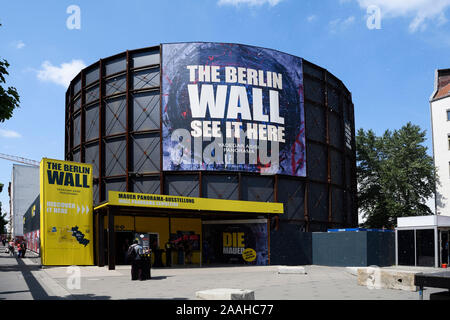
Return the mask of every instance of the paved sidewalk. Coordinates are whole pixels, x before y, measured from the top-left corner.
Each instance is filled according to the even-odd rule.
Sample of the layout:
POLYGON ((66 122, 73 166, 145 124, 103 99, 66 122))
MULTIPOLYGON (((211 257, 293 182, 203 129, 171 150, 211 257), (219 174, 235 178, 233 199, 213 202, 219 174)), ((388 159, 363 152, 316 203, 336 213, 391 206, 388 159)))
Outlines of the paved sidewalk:
MULTIPOLYGON (((418 292, 410 292, 398 290, 372 289, 357 285, 357 278, 349 269, 340 267, 304 266, 308 274, 277 274, 278 266, 265 266, 255 267, 251 266, 221 267, 164 268, 152 269, 152 279, 145 281, 130 281, 130 266, 117 266, 116 270, 111 271, 104 267, 82 267, 75 269, 68 267, 51 267, 41 268, 38 259, 32 258, 21 259, 9 256, 0 247, 0 299, 98 299, 102 300, 113 299, 162 299, 195 300, 195 292, 215 288, 234 288, 254 290, 256 300, 418 300, 419 296, 418 292), (79 289, 76 281, 73 281, 74 270, 80 270, 79 289)), ((429 299, 429 293, 443 290, 430 288, 424 291, 424 299, 429 299)), ((431 268, 423 270, 439 271, 431 268)))

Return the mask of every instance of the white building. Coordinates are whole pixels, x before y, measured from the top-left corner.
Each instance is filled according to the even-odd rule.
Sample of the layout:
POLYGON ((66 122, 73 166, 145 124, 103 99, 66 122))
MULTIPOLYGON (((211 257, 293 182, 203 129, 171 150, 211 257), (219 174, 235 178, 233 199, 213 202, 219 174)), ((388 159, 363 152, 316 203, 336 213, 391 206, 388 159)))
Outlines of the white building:
POLYGON ((434 91, 430 99, 431 116, 432 124, 433 147, 434 161, 436 167, 440 182, 436 187, 436 195, 435 200, 436 214, 441 215, 450 216, 450 69, 436 70, 434 91))
POLYGON ((11 235, 14 237, 19 236, 23 236, 23 216, 31 204, 36 198, 40 192, 40 186, 39 167, 28 166, 26 165, 13 164, 11 183, 10 196, 11 200, 10 204, 11 206, 10 210, 11 220, 11 235))

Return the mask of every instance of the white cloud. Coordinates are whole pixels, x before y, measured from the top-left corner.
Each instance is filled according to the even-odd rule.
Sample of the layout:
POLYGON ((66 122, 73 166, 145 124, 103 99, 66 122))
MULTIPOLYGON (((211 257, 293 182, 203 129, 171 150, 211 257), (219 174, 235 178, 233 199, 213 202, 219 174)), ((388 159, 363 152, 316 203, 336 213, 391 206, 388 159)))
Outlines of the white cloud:
POLYGON ((355 22, 355 17, 353 16, 351 16, 346 19, 340 19, 340 18, 333 20, 329 22, 329 26, 332 33, 336 33, 336 32, 345 30, 346 29, 355 22))
POLYGON ((265 4, 269 4, 271 6, 275 6, 284 0, 219 0, 217 5, 227 5, 238 6, 242 4, 244 4, 252 6, 260 6, 265 4))
POLYGON ((37 76, 40 80, 48 82, 52 82, 63 86, 67 88, 69 86, 70 82, 80 71, 86 67, 85 63, 81 60, 73 60, 67 63, 62 63, 59 67, 52 65, 52 63, 48 61, 43 61, 41 68, 38 72, 37 76))
POLYGON ((422 30, 426 28, 426 23, 428 20, 435 21, 439 26, 447 22, 444 11, 450 7, 450 0, 357 0, 359 4, 362 8, 366 9, 370 6, 375 6, 379 7, 383 18, 410 17, 414 20, 410 21, 409 29, 412 33, 418 30, 422 30))
POLYGON ((311 15, 307 17, 307 21, 310 22, 312 22, 316 20, 317 18, 317 16, 315 15, 311 15))
POLYGON ((10 130, 0 129, 0 137, 7 138, 21 138, 21 135, 18 133, 14 131, 10 130))
POLYGON ((21 49, 25 47, 25 43, 21 40, 20 40, 16 42, 16 47, 17 49, 21 49))

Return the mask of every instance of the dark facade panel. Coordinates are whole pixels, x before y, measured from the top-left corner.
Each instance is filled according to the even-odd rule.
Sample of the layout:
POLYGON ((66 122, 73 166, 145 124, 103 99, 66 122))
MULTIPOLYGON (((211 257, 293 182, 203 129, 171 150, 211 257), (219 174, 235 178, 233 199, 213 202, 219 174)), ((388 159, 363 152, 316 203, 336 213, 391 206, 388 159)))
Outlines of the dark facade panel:
POLYGON ((160 143, 159 134, 150 133, 152 134, 138 134, 132 135, 132 171, 138 173, 159 172, 160 168, 160 143))
POLYGON ((342 123, 340 118, 337 114, 331 113, 329 115, 329 125, 330 145, 331 145, 337 148, 341 149, 343 145, 343 130, 342 123))
POLYGON ((326 184, 314 183, 310 183, 308 205, 308 212, 311 219, 312 220, 318 221, 323 223, 328 221, 329 213, 329 197, 328 188, 326 184))
POLYGON ((159 50, 152 49, 152 50, 137 53, 133 53, 131 57, 132 61, 132 67, 134 68, 138 68, 150 65, 160 64, 160 59, 159 50))
POLYGON ((99 106, 98 104, 94 104, 86 108, 85 114, 86 116, 85 122, 86 120, 85 131, 85 137, 86 141, 88 141, 98 139, 99 133, 99 106))
POLYGON ((119 138, 107 139, 105 142, 105 160, 104 167, 106 177, 110 176, 125 175, 126 173, 126 139, 123 137, 117 137, 119 138))
POLYGON ((195 197, 199 197, 199 184, 198 175, 191 175, 165 175, 164 193, 170 195, 178 196, 195 197))
POLYGON ((306 123, 305 128, 308 138, 317 141, 325 143, 326 141, 326 110, 324 107, 313 104, 306 102, 305 105, 305 111, 306 115, 305 116, 307 120, 306 123))
POLYGON ((91 163, 93 166, 93 177, 97 179, 100 175, 99 156, 99 151, 98 142, 94 143, 88 144, 85 147, 85 163, 91 163))
POLYGON ((160 127, 160 95, 159 91, 147 91, 149 92, 136 93, 132 94, 132 105, 133 131, 143 131, 159 129, 160 127))
POLYGON ((105 95, 108 96, 114 95, 120 93, 122 93, 126 91, 127 80, 125 75, 121 75, 119 76, 115 76, 110 78, 105 81, 105 95))
POLYGON ((98 100, 99 100, 99 91, 100 93, 99 86, 97 85, 95 85, 91 87, 86 89, 85 97, 85 101, 86 105, 87 105, 98 100))
POLYGON ((327 162, 328 164, 327 155, 327 150, 326 146, 320 144, 312 143, 307 143, 307 176, 311 179, 326 182, 327 180, 327 162))
POLYGON ((202 196, 206 198, 224 199, 231 200, 239 200, 239 180, 238 175, 228 175, 222 174, 218 175, 210 174, 202 174, 202 196))
POLYGON ((118 73, 122 71, 125 71, 126 67, 126 60, 125 56, 117 58, 105 62, 105 75, 107 76, 118 73))
POLYGON ((304 84, 305 98, 319 104, 324 104, 325 100, 324 89, 323 84, 318 80, 311 78, 305 77, 304 80, 304 84))
POLYGON ((337 151, 331 148, 330 153, 330 158, 331 164, 330 162, 331 170, 331 182, 334 184, 341 185, 344 183, 342 174, 343 168, 343 156, 340 151, 337 151))
POLYGON ((332 221, 334 225, 333 228, 338 228, 347 226, 346 225, 346 214, 344 206, 344 191, 341 189, 336 187, 332 187, 332 221))
POLYGON ((252 201, 269 202, 274 202, 274 178, 270 176, 247 176, 243 175, 242 178, 242 187, 241 185, 242 200, 252 201))
POLYGON ((278 178, 278 202, 282 202, 284 205, 284 214, 280 216, 282 220, 304 220, 304 207, 305 203, 304 199, 305 189, 305 185, 304 181, 300 181, 295 179, 285 178, 278 178))
POLYGON ((126 124, 126 99, 124 95, 119 97, 105 100, 105 136, 109 136, 126 132, 127 125, 126 124))
POLYGON ((153 68, 149 69, 136 71, 133 72, 132 84, 133 90, 138 90, 152 88, 161 86, 160 85, 160 69, 158 68, 153 68))
POLYGON ((132 184, 134 187, 133 192, 149 194, 159 194, 160 192, 160 177, 158 176, 144 176, 142 177, 136 177, 132 179, 132 184))

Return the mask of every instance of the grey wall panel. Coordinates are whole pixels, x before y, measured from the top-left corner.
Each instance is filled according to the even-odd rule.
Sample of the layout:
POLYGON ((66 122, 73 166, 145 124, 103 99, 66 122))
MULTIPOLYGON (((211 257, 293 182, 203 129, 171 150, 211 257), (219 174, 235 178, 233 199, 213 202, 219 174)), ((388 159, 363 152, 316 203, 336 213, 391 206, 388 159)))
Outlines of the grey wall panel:
POLYGON ((368 266, 367 255, 367 232, 334 232, 330 233, 313 233, 312 238, 313 264, 317 265, 334 266, 340 266, 344 267, 353 266, 368 266))
POLYGON ((159 91, 150 91, 152 92, 134 93, 132 99, 132 105, 133 131, 139 131, 152 130, 159 129, 160 125, 160 95, 159 91))
POLYGON ((105 81, 105 95, 108 96, 124 92, 126 91, 126 86, 127 82, 125 74, 120 76, 117 76, 110 78, 105 81))
POLYGON ((165 175, 164 188, 165 194, 179 196, 198 197, 199 193, 199 184, 198 175, 165 175))
POLYGON ((98 143, 93 143, 85 146, 85 163, 91 163, 93 166, 93 177, 98 179, 99 175, 99 150, 98 143))
POLYGON ((126 174, 126 141, 124 136, 119 138, 109 139, 105 141, 105 164, 104 168, 106 177, 111 176, 122 175, 126 174))
POLYGON ((160 86, 160 69, 158 68, 150 68, 152 69, 141 70, 133 72, 132 82, 132 86, 134 90, 138 90, 143 89, 158 87, 160 86))
POLYGON ((159 64, 160 63, 160 59, 159 50, 156 50, 152 49, 154 50, 144 51, 146 52, 133 53, 131 57, 132 63, 132 67, 135 68, 143 67, 149 65, 159 64))
POLYGON ((265 176, 248 176, 242 175, 242 200, 254 201, 267 202, 274 202, 274 178, 265 176))
POLYGON ((293 219, 298 220, 304 220, 304 207, 305 203, 304 198, 305 190, 305 186, 303 181, 278 177, 278 202, 282 202, 284 205, 284 214, 279 217, 283 220, 289 220, 293 219))
POLYGON ((73 104, 73 109, 74 113, 78 111, 81 107, 81 98, 80 96, 76 98, 75 97, 73 104))
POLYGON ((238 175, 224 175, 202 174, 202 196, 208 198, 222 199, 235 200, 239 199, 238 175))
POLYGON ((327 147, 319 144, 311 143, 307 143, 307 174, 310 179, 326 182, 328 173, 327 170, 327 147))
POLYGON ((81 160, 81 154, 80 149, 77 149, 73 151, 73 161, 78 162, 82 161, 81 160))
POLYGON ((98 66, 95 67, 85 72, 85 79, 86 85, 90 85, 90 84, 95 82, 95 81, 99 80, 99 70, 98 66))
POLYGON ((100 93, 99 86, 97 85, 91 87, 86 89, 85 98, 85 103, 88 104, 98 100, 99 98, 99 91, 100 93))
POLYGON ((328 209, 329 203, 328 190, 327 185, 323 184, 315 183, 310 183, 308 195, 309 196, 308 203, 308 213, 311 220, 319 221, 324 222, 328 221, 329 212, 328 209))
POLYGON ((73 88, 74 92, 73 90, 73 93, 75 97, 81 90, 81 78, 78 76, 75 81, 73 88))
POLYGON ((160 177, 158 176, 146 176, 144 177, 137 177, 132 179, 133 191, 133 192, 149 194, 160 194, 160 177))
POLYGON ((138 134, 132 135, 132 171, 141 173, 152 172, 158 172, 160 169, 160 143, 159 134, 152 133, 150 134, 138 134))
POLYGON ((79 112, 78 114, 74 116, 73 123, 73 143, 74 147, 77 147, 79 144, 80 146, 81 138, 81 115, 79 112))
POLYGON ((99 106, 100 105, 97 104, 87 107, 85 113, 86 117, 85 136, 86 141, 95 140, 93 139, 98 139, 99 131, 99 106))
POLYGON ((121 96, 117 98, 107 99, 105 102, 105 135, 107 136, 126 132, 126 100, 125 96, 121 96))
POLYGON ((106 195, 108 195, 108 192, 111 191, 117 191, 126 192, 126 183, 125 179, 106 179, 105 183, 105 187, 106 195))
POLYGON ((105 62, 105 72, 106 76, 117 73, 123 71, 125 71, 126 67, 126 61, 125 54, 124 56, 111 60, 105 62))

